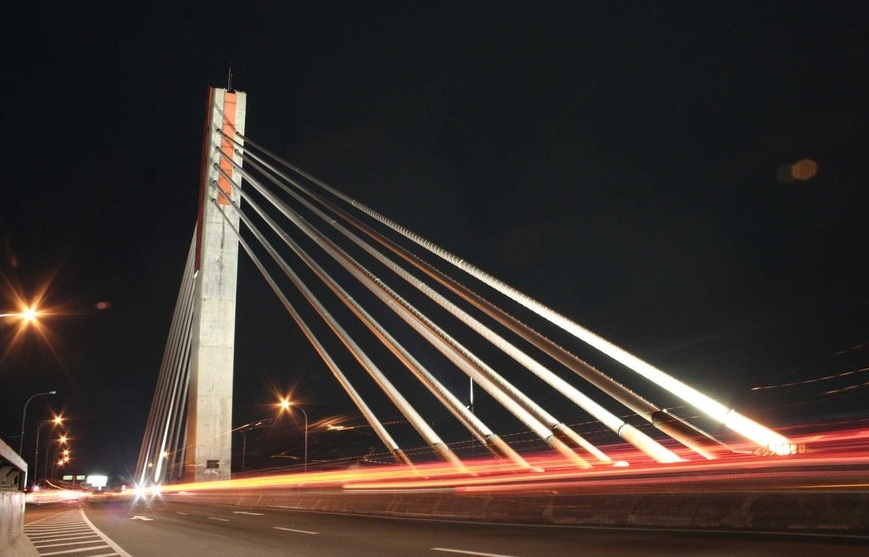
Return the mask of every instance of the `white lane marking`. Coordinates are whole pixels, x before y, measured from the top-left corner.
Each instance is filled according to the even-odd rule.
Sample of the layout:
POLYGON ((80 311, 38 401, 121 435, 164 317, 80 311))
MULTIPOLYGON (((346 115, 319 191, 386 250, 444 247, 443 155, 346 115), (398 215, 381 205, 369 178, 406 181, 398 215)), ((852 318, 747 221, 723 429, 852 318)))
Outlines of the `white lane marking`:
POLYGON ((229 522, 230 520, 228 519, 216 517, 208 517, 209 519, 218 521, 229 522))
POLYGON ((189 513, 178 511, 176 511, 177 514, 187 516, 189 515, 189 513))
POLYGON ((55 542, 59 540, 82 540, 86 538, 94 538, 98 536, 92 532, 87 532, 89 533, 79 536, 27 536, 34 544, 47 543, 51 542, 55 542))
POLYGON ((289 528, 277 526, 272 527, 275 529, 297 533, 299 533, 315 535, 319 534, 319 532, 311 531, 296 529, 289 528))
POLYGON ((96 550, 106 548, 106 544, 101 544, 96 546, 88 547, 59 551, 43 553, 39 553, 40 556, 48 556, 59 555, 84 552, 96 550))
POLYGON ((233 511, 233 514, 238 514, 254 516, 262 516, 266 513, 253 512, 243 511, 233 511))
POLYGON ((132 520, 153 521, 155 519, 139 515, 134 515, 136 516, 130 517, 130 520, 132 520))
POLYGON ((44 532, 29 534, 27 535, 33 540, 38 539, 43 540, 65 538, 70 539, 84 535, 94 535, 92 531, 88 529, 80 529, 82 530, 77 530, 53 532, 44 532))
POLYGON ((459 554, 467 555, 471 555, 483 557, 515 557, 510 555, 502 554, 489 553, 466 550, 447 548, 434 547, 429 549, 436 551, 459 554))
POLYGON ((39 556, 59 556, 63 555, 74 557, 80 554, 95 557, 98 552, 104 557, 132 557, 99 531, 85 516, 82 508, 77 511, 72 510, 50 516, 30 524, 25 525, 25 533, 39 556))
POLYGON ((60 511, 45 517, 36 520, 27 524, 27 527, 32 528, 40 526, 40 523, 43 523, 44 521, 48 521, 52 519, 60 518, 64 513, 69 511, 60 511))
POLYGON ((82 518, 100 537, 108 545, 121 557, 132 557, 132 556, 107 536, 100 531, 87 517, 83 509, 79 509, 82 518))
POLYGON ((63 540, 64 543, 60 543, 42 544, 34 543, 34 548, 41 549, 55 547, 71 546, 73 545, 90 544, 102 541, 96 536, 93 537, 97 539, 95 539, 80 541, 71 541, 63 540))
POLYGON ((82 527, 82 523, 79 521, 75 522, 59 522, 51 524, 45 523, 29 527, 31 530, 40 531, 50 530, 57 529, 67 529, 78 528, 82 527))
POLYGON ((62 533, 73 532, 78 530, 83 531, 88 531, 90 530, 80 523, 76 524, 73 524, 51 527, 42 526, 37 528, 30 528, 29 530, 39 534, 62 533))

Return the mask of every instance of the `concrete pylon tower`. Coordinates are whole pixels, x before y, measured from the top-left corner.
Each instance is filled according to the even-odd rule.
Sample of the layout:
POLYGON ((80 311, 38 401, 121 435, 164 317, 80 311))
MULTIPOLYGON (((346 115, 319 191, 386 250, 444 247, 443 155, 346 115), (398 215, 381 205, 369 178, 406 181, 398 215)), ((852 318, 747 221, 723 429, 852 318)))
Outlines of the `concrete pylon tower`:
POLYGON ((226 199, 218 193, 218 187, 238 203, 240 196, 233 185, 214 168, 215 162, 238 184, 241 178, 228 160, 223 159, 218 151, 232 157, 240 165, 242 159, 233 153, 234 145, 220 134, 218 130, 235 139, 236 132, 244 133, 246 106, 246 93, 210 87, 203 148, 203 162, 195 260, 196 265, 188 399, 187 434, 185 457, 185 481, 203 481, 230 478, 235 316, 238 255, 238 242, 236 234, 220 211, 224 210, 237 231, 239 218, 226 199))

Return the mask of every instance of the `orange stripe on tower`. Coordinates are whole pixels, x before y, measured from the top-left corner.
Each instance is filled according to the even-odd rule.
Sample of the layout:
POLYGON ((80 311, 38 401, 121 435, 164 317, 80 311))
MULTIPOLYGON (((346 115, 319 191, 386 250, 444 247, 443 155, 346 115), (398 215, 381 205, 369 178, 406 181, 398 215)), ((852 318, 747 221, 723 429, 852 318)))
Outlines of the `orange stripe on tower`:
MULTIPOLYGON (((224 96, 223 111, 223 123, 222 130, 229 138, 234 138, 236 131, 235 125, 236 115, 236 94, 227 91, 224 96)), ((230 161, 227 157, 232 157, 233 153, 233 145, 226 137, 222 137, 220 149, 224 155, 220 161, 220 167, 228 176, 233 176, 233 167, 230 161)), ((218 178, 218 185, 227 196, 231 195, 232 185, 222 174, 218 178)), ((227 198, 219 194, 217 201, 219 205, 230 205, 227 198)))

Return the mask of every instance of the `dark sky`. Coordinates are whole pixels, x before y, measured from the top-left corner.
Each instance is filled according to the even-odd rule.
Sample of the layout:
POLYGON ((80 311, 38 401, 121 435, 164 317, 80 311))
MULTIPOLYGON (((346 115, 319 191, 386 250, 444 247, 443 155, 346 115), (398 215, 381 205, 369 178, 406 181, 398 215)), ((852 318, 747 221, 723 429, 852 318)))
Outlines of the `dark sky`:
MULTIPOLYGON (((107 468, 119 472, 135 463, 196 213, 203 120, 208 86, 225 87, 230 63, 234 87, 248 94, 247 134, 273 151, 645 359, 751 415, 768 416, 776 426, 867 416, 869 372, 869 355, 869 310, 866 183, 869 146, 869 22, 861 2, 392 2, 120 3, 91 12, 73 3, 20 2, 4 17, 21 38, 4 40, 2 102, 4 185, 0 216, 4 308, 12 307, 15 291, 30 299, 46 287, 44 304, 65 312, 44 322, 50 343, 30 334, 14 345, 15 323, 2 321, 0 432, 15 447, 23 402, 33 393, 56 388, 60 394, 34 400, 27 415, 31 426, 54 410, 66 412, 82 469, 107 468), (817 175, 807 180, 788 179, 788 166, 803 159, 817 161, 817 175), (749 389, 829 377, 835 378, 763 391, 749 389)), ((314 418, 352 410, 249 262, 241 261, 237 355, 236 424, 270 415, 271 388, 295 388, 314 418)), ((574 351, 599 363, 577 342, 574 351)))

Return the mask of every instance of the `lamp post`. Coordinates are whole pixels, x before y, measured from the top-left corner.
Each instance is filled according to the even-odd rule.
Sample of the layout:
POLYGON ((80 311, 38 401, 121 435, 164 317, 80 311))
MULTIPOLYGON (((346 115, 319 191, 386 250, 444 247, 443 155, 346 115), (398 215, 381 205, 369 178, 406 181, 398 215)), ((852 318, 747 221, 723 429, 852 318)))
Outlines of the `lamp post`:
POLYGON ((55 442, 59 444, 61 443, 66 444, 67 442, 68 436, 64 434, 57 439, 51 440, 46 448, 46 452, 44 466, 44 470, 47 475, 48 471, 48 456, 49 458, 51 444, 55 442))
POLYGON ((240 433, 243 438, 242 452, 241 463, 241 472, 244 472, 245 468, 246 456, 246 431, 258 428, 262 426, 265 420, 258 420, 258 421, 245 424, 236 428, 231 431, 234 433, 240 433))
POLYGON ((57 460, 53 467, 54 472, 53 475, 57 476, 57 467, 61 467, 65 464, 70 460, 68 456, 66 456, 62 458, 58 460, 57 460))
POLYGON ((42 427, 47 423, 51 423, 55 426, 61 424, 63 420, 61 416, 55 416, 54 419, 41 422, 37 430, 35 446, 35 451, 33 467, 34 466, 32 485, 36 485, 38 481, 38 468, 39 446, 39 438, 42 427))
POLYGON ((238 431, 241 433, 243 438, 242 452, 241 465, 241 472, 244 472, 245 468, 246 450, 246 434, 244 429, 238 431))
MULTIPOLYGON (((53 476, 57 477, 57 473, 58 467, 61 467, 66 464, 70 461, 70 457, 66 454, 57 460, 53 467, 53 476)), ((73 484, 75 481, 73 478, 73 484)))
MULTIPOLYGON (((308 455, 308 416, 303 408, 296 406, 294 407, 301 411, 304 417, 304 451, 303 468, 304 472, 307 472, 308 455)), ((282 398, 279 404, 281 410, 289 411, 293 404, 288 398, 282 398)))
POLYGON ((24 405, 22 415, 20 437, 19 452, 18 450, 19 456, 23 451, 24 434, 25 428, 26 414, 27 408, 29 404, 34 398, 45 395, 55 395, 57 391, 53 390, 51 391, 43 392, 35 394, 28 398, 24 405))

